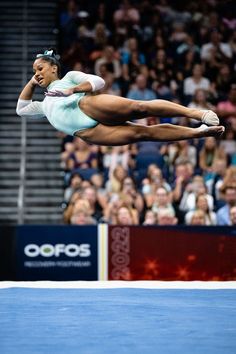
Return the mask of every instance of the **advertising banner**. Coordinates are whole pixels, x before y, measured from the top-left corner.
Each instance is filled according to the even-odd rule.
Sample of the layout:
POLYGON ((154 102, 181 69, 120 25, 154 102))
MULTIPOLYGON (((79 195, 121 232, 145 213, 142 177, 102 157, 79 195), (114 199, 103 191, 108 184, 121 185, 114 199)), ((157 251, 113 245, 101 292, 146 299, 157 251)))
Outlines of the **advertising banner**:
POLYGON ((133 226, 129 227, 109 226, 108 239, 108 280, 158 280, 175 281, 179 280, 186 281, 196 280, 209 281, 209 280, 216 281, 236 280, 236 229, 233 233, 233 228, 210 228, 194 227, 196 228, 157 227, 151 226, 139 227, 133 226))
POLYGON ((16 258, 17 280, 98 280, 98 253, 97 226, 36 226, 31 226, 19 226, 16 230, 16 258))

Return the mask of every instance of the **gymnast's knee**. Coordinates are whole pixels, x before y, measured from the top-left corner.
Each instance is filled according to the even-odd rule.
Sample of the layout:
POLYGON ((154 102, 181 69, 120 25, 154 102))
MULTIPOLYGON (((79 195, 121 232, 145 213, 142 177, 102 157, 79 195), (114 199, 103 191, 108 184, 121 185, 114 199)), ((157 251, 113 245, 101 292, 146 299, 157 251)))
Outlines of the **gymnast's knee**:
POLYGON ((133 104, 132 105, 131 110, 133 115, 139 117, 146 117, 148 114, 147 103, 142 101, 135 101, 131 103, 133 104))

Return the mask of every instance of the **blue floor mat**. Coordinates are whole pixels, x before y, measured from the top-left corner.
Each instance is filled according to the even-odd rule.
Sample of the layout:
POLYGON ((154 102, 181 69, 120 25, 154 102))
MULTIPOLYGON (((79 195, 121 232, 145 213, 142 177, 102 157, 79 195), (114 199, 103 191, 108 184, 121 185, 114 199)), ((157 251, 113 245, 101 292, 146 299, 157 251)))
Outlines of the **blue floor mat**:
POLYGON ((163 354, 167 353, 182 354, 202 353, 213 354, 236 354, 236 290, 168 290, 146 289, 52 289, 10 288, 0 290, 0 354, 48 354, 75 354, 119 354, 123 353, 136 354, 163 354))

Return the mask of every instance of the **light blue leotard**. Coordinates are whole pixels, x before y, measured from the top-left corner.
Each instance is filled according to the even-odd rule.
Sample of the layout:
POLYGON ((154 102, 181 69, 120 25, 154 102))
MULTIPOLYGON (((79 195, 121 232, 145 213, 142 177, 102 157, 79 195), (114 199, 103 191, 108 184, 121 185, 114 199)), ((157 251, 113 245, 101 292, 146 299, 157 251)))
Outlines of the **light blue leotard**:
MULTIPOLYGON (((58 97, 46 96, 42 102, 18 99, 17 114, 23 117, 27 117, 36 119, 46 117, 51 124, 58 130, 70 135, 74 135, 76 132, 97 126, 98 122, 84 113, 79 106, 79 102, 86 93, 76 93, 67 97, 58 97)), ((104 85, 104 80, 97 76, 75 71, 68 72, 61 80, 54 81, 46 88, 51 91, 58 90, 64 90, 80 84, 81 83, 86 81, 90 82, 94 91, 103 87, 104 85)))

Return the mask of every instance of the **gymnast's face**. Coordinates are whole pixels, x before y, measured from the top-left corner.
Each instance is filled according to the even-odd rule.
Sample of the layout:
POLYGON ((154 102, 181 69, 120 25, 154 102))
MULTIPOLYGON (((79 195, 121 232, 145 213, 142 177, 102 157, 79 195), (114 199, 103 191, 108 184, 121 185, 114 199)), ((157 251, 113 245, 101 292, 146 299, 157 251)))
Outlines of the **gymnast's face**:
POLYGON ((33 65, 33 71, 36 79, 40 87, 46 87, 53 81, 58 80, 57 67, 56 65, 50 65, 52 64, 42 59, 36 59, 33 65))

